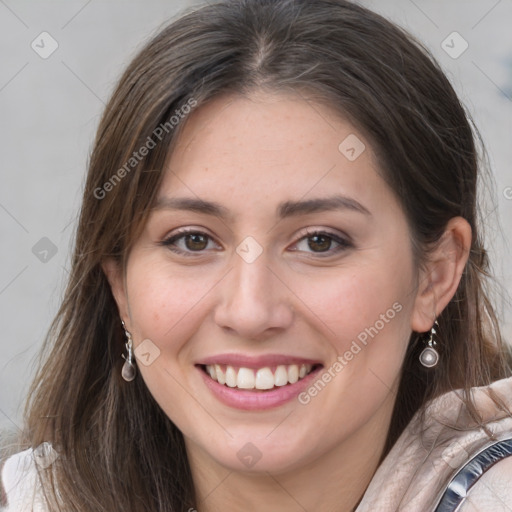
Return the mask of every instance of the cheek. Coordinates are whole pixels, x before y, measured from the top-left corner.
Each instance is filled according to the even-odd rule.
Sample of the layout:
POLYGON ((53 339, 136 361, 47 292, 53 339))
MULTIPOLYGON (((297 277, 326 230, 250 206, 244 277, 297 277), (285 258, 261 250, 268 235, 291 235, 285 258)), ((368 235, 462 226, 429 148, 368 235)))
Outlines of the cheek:
POLYGON ((312 330, 318 333, 330 344, 331 358, 327 366, 300 398, 305 414, 314 419, 318 431, 327 433, 321 438, 315 438, 316 448, 322 449, 323 443, 334 443, 356 431, 384 406, 388 406, 396 388, 408 338, 410 304, 408 267, 402 266, 402 273, 393 272, 381 261, 377 264, 353 269, 349 272, 346 268, 321 281, 304 280, 300 293, 311 312, 307 315, 312 330))
POLYGON ((180 429, 190 429, 189 422, 205 422, 200 408, 190 408, 190 394, 184 391, 190 369, 187 352, 187 343, 194 335, 202 319, 199 315, 203 314, 208 296, 204 294, 215 285, 215 281, 211 272, 207 275, 191 268, 184 272, 176 271, 175 267, 171 270, 165 262, 140 258, 129 270, 128 291, 133 330, 133 337, 138 370, 154 399, 180 429), (142 342, 151 348, 149 364, 140 357, 142 342), (151 341, 151 345, 147 345, 147 340, 151 341))
MULTIPOLYGON (((324 326, 322 330, 331 341, 339 354, 349 349, 352 340, 359 340, 363 343, 372 333, 374 337, 378 334, 387 337, 392 333, 404 332, 403 325, 408 326, 408 318, 407 311, 411 300, 410 289, 410 277, 407 268, 403 267, 401 273, 385 268, 382 263, 371 267, 360 268, 351 272, 340 272, 320 281, 305 281, 298 294, 303 297, 306 304, 324 326)), ((394 343, 395 339, 389 341, 394 343)))
MULTIPOLYGON (((330 345, 332 357, 326 370, 330 375, 326 377, 330 391, 314 399, 319 410, 335 410, 337 420, 346 422, 347 415, 352 415, 354 422, 369 417, 383 402, 397 382, 410 334, 412 263, 403 260, 397 264, 385 265, 385 259, 381 258, 374 263, 341 272, 309 287, 304 286, 303 293, 307 295, 310 307, 318 315, 313 328, 320 330, 330 345)), ((316 396, 316 390, 311 389, 311 396, 316 396)))
POLYGON ((177 271, 175 267, 171 268, 168 264, 153 260, 145 261, 141 260, 140 264, 134 265, 131 271, 131 278, 128 283, 129 303, 135 331, 140 339, 148 338, 154 341, 162 350, 166 350, 177 347, 173 340, 182 340, 187 327, 191 328, 192 320, 199 309, 201 304, 207 297, 206 292, 215 285, 216 279, 212 272, 208 273, 190 268, 183 271, 177 271))

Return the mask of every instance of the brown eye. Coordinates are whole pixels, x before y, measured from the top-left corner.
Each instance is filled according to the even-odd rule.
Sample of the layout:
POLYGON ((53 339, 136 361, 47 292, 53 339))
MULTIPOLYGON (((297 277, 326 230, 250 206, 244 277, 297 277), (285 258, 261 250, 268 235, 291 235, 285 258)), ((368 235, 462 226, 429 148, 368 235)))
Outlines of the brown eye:
POLYGON ((318 248, 322 253, 329 249, 332 243, 333 239, 330 237, 321 234, 319 235, 314 235, 308 238, 308 247, 312 249, 316 253, 318 248))
POLYGON ((184 236, 185 244, 187 248, 194 251, 199 250, 204 250, 208 244, 207 236, 198 233, 189 234, 184 236))
POLYGON ((172 251, 179 254, 187 256, 193 255, 193 253, 197 253, 199 255, 208 248, 208 244, 213 239, 207 234, 199 231, 189 230, 186 230, 179 232, 160 242, 160 245, 167 247, 172 251))
POLYGON ((302 252, 318 254, 325 254, 325 257, 333 255, 353 247, 353 245, 349 240, 342 238, 336 234, 322 231, 318 231, 314 232, 307 232, 305 236, 299 240, 300 241, 295 244, 298 248, 302 242, 307 240, 306 249, 294 249, 302 252), (332 249, 333 243, 337 245, 332 249))

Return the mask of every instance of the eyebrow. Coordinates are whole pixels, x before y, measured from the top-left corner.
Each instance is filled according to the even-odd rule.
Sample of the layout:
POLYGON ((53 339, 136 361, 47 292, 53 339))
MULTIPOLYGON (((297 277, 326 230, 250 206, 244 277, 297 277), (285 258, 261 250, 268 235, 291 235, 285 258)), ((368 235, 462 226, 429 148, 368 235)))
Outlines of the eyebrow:
MULTIPOLYGON (((300 201, 289 200, 279 204, 276 210, 276 216, 281 219, 297 216, 321 212, 340 210, 346 210, 358 212, 371 217, 370 211, 359 202, 351 198, 340 195, 336 195, 324 198, 318 198, 300 201)), ((233 219, 233 216, 229 209, 219 203, 198 198, 184 197, 160 197, 157 202, 154 208, 156 210, 164 209, 181 210, 185 210, 208 215, 217 216, 223 219, 228 220, 233 219)))

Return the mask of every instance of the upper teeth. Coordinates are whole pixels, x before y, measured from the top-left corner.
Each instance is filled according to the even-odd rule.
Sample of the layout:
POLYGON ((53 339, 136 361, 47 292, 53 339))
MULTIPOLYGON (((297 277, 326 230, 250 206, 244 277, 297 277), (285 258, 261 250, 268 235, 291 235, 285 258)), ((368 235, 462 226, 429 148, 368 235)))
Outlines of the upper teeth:
POLYGON ((274 373, 270 367, 264 367, 256 370, 249 368, 241 367, 237 367, 216 364, 212 365, 206 365, 206 370, 213 380, 217 381, 221 384, 231 387, 237 387, 243 389, 261 389, 259 390, 271 389, 275 386, 283 386, 289 383, 292 384, 301 379, 311 372, 313 366, 309 364, 304 364, 280 365, 276 367, 274 373))

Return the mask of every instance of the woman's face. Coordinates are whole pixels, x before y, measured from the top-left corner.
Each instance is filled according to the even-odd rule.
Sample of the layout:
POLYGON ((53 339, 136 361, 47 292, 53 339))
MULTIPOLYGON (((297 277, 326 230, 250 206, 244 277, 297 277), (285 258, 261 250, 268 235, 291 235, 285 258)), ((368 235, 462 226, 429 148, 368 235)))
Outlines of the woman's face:
POLYGON ((389 425, 400 369, 414 320, 417 279, 407 221, 393 193, 380 175, 369 142, 349 123, 332 114, 328 109, 292 96, 256 94, 250 97, 232 96, 219 98, 191 113, 168 164, 157 205, 128 259, 125 281, 114 288, 122 316, 132 334, 139 371, 155 400, 184 434, 189 455, 232 469, 276 472, 299 468, 360 439, 384 436, 389 425))

